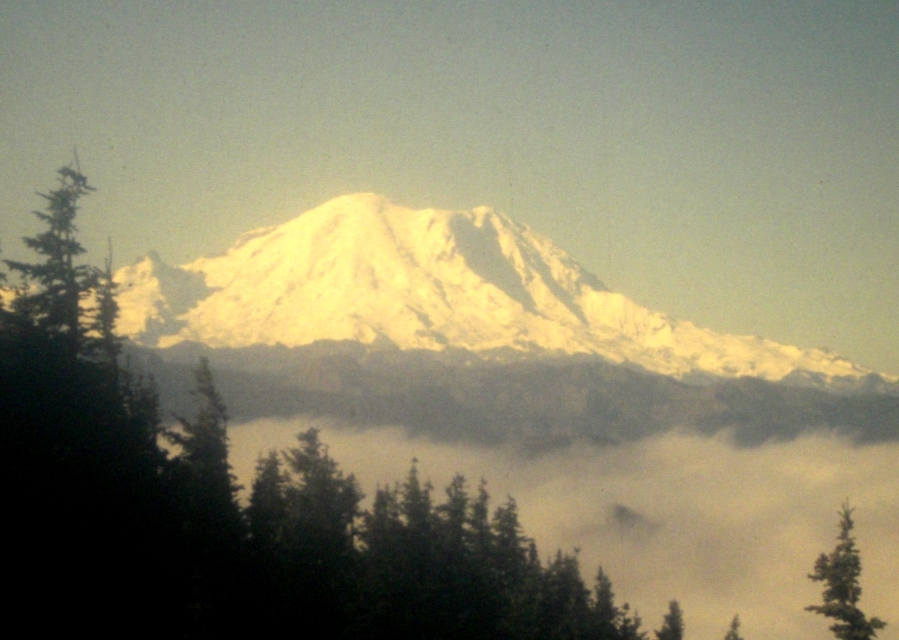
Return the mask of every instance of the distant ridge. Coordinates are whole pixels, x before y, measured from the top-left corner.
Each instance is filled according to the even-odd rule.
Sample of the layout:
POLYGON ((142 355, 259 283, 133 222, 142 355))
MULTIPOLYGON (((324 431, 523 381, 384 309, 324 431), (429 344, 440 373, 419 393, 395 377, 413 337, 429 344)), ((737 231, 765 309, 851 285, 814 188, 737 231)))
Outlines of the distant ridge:
POLYGON ((546 238, 486 206, 467 211, 413 210, 393 204, 382 195, 363 193, 338 197, 280 226, 265 227, 243 234, 227 252, 178 267, 167 266, 154 254, 116 272, 121 310, 120 331, 140 345, 165 348, 188 340, 214 348, 265 345, 302 346, 321 340, 350 341, 393 348, 441 351, 451 347, 484 354, 506 351, 537 355, 593 354, 613 363, 625 364, 681 379, 700 376, 733 378, 747 376, 773 381, 788 379, 810 384, 862 379, 875 373, 828 351, 782 345, 759 337, 724 335, 649 310, 611 290, 546 238))

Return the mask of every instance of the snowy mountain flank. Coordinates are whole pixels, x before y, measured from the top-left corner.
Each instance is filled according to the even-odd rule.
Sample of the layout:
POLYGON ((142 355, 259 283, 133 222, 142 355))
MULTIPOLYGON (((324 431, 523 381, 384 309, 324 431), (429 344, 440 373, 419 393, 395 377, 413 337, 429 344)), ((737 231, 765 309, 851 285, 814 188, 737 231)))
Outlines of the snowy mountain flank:
POLYGON ((470 211, 414 210, 395 205, 383 196, 367 193, 338 197, 286 223, 245 233, 224 255, 199 259, 178 268, 164 264, 155 253, 118 271, 121 333, 140 345, 165 348, 184 342, 197 342, 213 348, 264 345, 302 346, 321 340, 357 341, 368 345, 437 351, 458 348, 485 355, 501 348, 539 355, 588 354, 681 379, 698 374, 734 378, 748 376, 774 381, 802 375, 826 382, 838 379, 858 379, 873 373, 823 349, 805 350, 756 337, 719 334, 644 308, 623 295, 611 291, 546 238, 490 208, 481 206, 470 211))

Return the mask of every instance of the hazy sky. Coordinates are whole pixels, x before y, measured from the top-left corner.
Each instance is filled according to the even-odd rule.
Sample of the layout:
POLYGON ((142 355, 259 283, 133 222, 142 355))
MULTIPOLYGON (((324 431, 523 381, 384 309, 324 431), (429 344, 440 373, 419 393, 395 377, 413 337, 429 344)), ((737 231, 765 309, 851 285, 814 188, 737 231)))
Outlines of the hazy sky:
POLYGON ((19 238, 40 229, 29 211, 42 205, 33 192, 53 188, 55 169, 69 161, 76 146, 83 170, 99 190, 83 202, 80 236, 98 264, 111 235, 118 267, 153 249, 174 265, 226 249, 242 231, 287 220, 344 192, 375 191, 411 207, 464 208, 488 204, 550 237, 608 285, 655 310, 724 332, 754 334, 806 347, 826 346, 877 370, 899 374, 899 96, 899 4, 895 0, 860 2, 451 2, 328 2, 6 2, 0 4, 0 231, 3 257, 23 257, 19 238))

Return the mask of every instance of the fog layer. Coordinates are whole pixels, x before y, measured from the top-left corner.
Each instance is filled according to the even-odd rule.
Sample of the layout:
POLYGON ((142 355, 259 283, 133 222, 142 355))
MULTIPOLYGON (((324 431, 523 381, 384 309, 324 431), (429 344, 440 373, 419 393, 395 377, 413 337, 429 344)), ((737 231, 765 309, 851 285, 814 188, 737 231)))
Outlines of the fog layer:
POLYGON ((746 640, 831 637, 826 620, 803 610, 806 605, 820 603, 821 587, 806 578, 819 554, 834 548, 839 507, 847 498, 854 510, 857 542, 863 558, 861 609, 890 623, 878 636, 883 640, 899 640, 899 621, 894 614, 899 597, 899 559, 899 442, 860 447, 828 434, 807 435, 792 441, 747 448, 734 447, 728 439, 673 432, 624 445, 600 447, 585 442, 541 455, 514 449, 442 444, 406 436, 400 428, 357 429, 318 420, 262 420, 237 425, 230 429, 231 462, 243 486, 251 486, 256 457, 267 450, 292 447, 298 432, 315 425, 344 471, 354 473, 368 497, 380 486, 403 480, 413 457, 418 459, 421 476, 434 482, 434 501, 443 501, 443 489, 456 471, 464 474, 472 487, 484 476, 495 507, 510 493, 517 500, 525 533, 535 538, 544 560, 557 550, 580 549, 581 572, 590 587, 600 563, 611 578, 617 598, 635 605, 647 630, 659 627, 669 599, 678 599, 684 611, 688 638, 695 640, 722 638, 733 615, 739 612, 746 640))

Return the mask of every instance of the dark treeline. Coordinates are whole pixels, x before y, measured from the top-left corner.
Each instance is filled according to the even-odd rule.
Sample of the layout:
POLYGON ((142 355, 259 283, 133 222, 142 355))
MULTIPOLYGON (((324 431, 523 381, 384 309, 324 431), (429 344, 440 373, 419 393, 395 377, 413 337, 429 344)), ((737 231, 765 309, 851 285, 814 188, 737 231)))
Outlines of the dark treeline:
MULTIPOLYGON (((499 638, 635 640, 648 637, 635 610, 616 604, 610 579, 599 569, 591 590, 582 579, 576 554, 561 553, 542 563, 533 541, 523 533, 513 498, 493 508, 483 482, 473 489, 458 475, 438 500, 430 484, 421 480, 415 462, 403 482, 376 489, 370 509, 361 509, 363 495, 354 477, 343 473, 313 429, 299 435, 296 448, 261 457, 246 508, 237 501, 239 488, 228 464, 227 411, 205 359, 195 370, 196 414, 169 423, 161 417, 154 382, 121 362, 110 260, 102 270, 75 263, 83 250, 74 235, 78 199, 91 190, 81 173, 64 167, 58 188, 45 195, 47 210, 35 213, 48 229, 25 242, 39 257, 38 263, 5 262, 21 278, 11 303, 0 306, 0 448, 8 475, 7 546, 16 561, 7 563, 8 610, 41 611, 33 623, 36 632, 85 630, 95 637, 138 635, 183 638, 261 637, 283 633, 339 638, 499 638)), ((673 600, 656 638, 682 640, 685 626, 678 602, 673 600)), ((828 580, 829 560, 822 559, 815 579, 828 580)), ((726 637, 739 640, 736 617, 726 637)))

